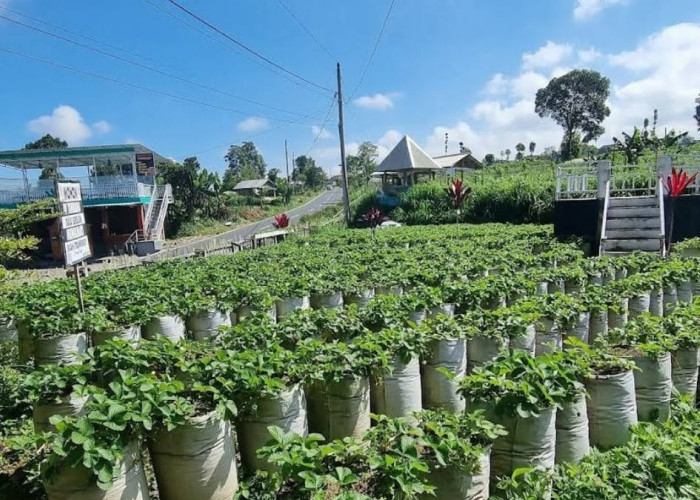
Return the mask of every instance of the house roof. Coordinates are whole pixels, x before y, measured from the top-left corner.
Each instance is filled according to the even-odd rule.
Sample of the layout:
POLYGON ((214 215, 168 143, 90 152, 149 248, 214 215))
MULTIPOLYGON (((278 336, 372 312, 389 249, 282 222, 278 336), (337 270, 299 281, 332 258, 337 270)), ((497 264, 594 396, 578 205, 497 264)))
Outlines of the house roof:
POLYGON ((451 168, 460 166, 459 163, 463 163, 468 168, 476 169, 484 166, 469 153, 455 153, 457 154, 452 154, 435 157, 432 159, 443 168, 451 168))
POLYGON ((277 189, 276 185, 266 178, 263 179, 259 179, 249 180, 240 181, 233 189, 233 191, 247 189, 258 189, 267 186, 277 189))
POLYGON ((426 152, 417 145, 413 139, 406 135, 399 142, 381 163, 376 170, 376 172, 422 171, 431 171, 440 170, 441 166, 436 163, 426 152))
POLYGON ((117 164, 131 163, 132 154, 152 154, 155 164, 171 162, 171 161, 140 144, 125 144, 121 145, 112 145, 81 147, 74 147, 50 149, 16 150, 0 151, 0 165, 16 168, 34 169, 43 168, 46 163, 51 164, 58 163, 61 167, 88 166, 103 163, 108 159, 117 164))

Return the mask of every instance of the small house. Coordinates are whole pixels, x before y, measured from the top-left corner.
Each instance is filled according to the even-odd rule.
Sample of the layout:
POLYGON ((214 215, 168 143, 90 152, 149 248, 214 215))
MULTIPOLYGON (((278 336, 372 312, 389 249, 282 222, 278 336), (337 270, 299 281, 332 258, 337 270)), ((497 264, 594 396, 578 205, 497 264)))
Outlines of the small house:
POLYGON ((451 175, 455 175, 459 173, 463 176, 464 173, 473 173, 483 168, 483 164, 480 162, 469 153, 455 153, 457 154, 452 154, 434 157, 433 160, 443 168, 444 173, 451 175))
POLYGON ((268 197, 276 197, 278 189, 276 185, 271 181, 266 178, 264 179, 246 180, 238 183, 232 190, 234 192, 240 195, 245 196, 268 197))

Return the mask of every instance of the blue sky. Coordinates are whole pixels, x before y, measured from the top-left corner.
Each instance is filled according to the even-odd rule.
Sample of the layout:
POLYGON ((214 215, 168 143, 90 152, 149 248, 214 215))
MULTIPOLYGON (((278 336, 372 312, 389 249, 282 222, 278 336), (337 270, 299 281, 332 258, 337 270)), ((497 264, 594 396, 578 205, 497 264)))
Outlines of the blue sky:
MULTIPOLYGON (((335 89, 335 59, 343 64, 346 99, 346 139, 350 153, 365 139, 379 144, 382 155, 407 133, 434 155, 443 152, 445 132, 449 133, 452 153, 461 140, 480 157, 535 140, 539 149, 559 144, 561 132, 553 122, 535 116, 533 94, 549 80, 575 67, 593 67, 611 78, 613 87, 610 103, 613 113, 604 124, 608 131, 600 143, 639 123, 658 107, 662 126, 694 130, 693 99, 700 91, 700 1, 676 0, 659 5, 658 0, 493 0, 397 0, 374 58, 358 88, 358 84, 391 0, 208 0, 178 0, 183 5, 273 61, 324 88, 335 89), (311 32, 320 45, 284 10, 281 1, 311 32)), ((74 45, 0 18, 0 95, 4 96, 0 127, 0 149, 15 149, 47 132, 60 135, 72 145, 138 142, 177 160, 196 154, 207 169, 223 171, 226 145, 253 139, 271 167, 283 168, 285 138, 296 155, 311 153, 330 172, 338 165, 337 110, 330 107, 333 94, 280 74, 176 9, 168 0, 71 1, 0 0, 0 15, 142 64, 138 67, 74 45), (71 71, 26 56, 100 75, 102 79, 71 71), (261 103, 265 107, 232 97, 236 96, 261 103), (317 132, 331 110, 322 134, 317 132), (164 72, 198 85, 170 78, 164 72)))

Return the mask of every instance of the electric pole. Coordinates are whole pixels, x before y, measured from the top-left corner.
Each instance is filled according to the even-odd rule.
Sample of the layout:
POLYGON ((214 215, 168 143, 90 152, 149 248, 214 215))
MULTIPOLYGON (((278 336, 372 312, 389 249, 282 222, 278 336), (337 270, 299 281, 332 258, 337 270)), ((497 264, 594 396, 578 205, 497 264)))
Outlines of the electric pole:
POLYGON ((286 166, 287 188, 287 200, 288 204, 291 198, 291 179, 289 175, 289 167, 288 154, 287 141, 285 138, 285 162, 286 166))
POLYGON ((349 201, 348 182, 345 149, 344 129, 343 108, 342 87, 341 70, 340 63, 337 63, 337 84, 338 88, 337 92, 339 119, 339 124, 338 124, 340 144, 341 162, 341 171, 343 187, 343 205, 346 225, 350 225, 350 210, 349 201))

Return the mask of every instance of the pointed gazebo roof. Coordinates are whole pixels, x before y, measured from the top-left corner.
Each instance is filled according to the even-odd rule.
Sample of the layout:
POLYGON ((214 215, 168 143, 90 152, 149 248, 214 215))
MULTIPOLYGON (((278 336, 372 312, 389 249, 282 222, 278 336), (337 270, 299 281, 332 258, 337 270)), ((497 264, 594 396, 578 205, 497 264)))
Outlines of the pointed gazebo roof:
POLYGON ((413 139, 406 135, 399 142, 381 163, 376 170, 376 172, 407 172, 430 171, 437 171, 441 170, 441 166, 434 161, 433 158, 417 145, 413 139))

